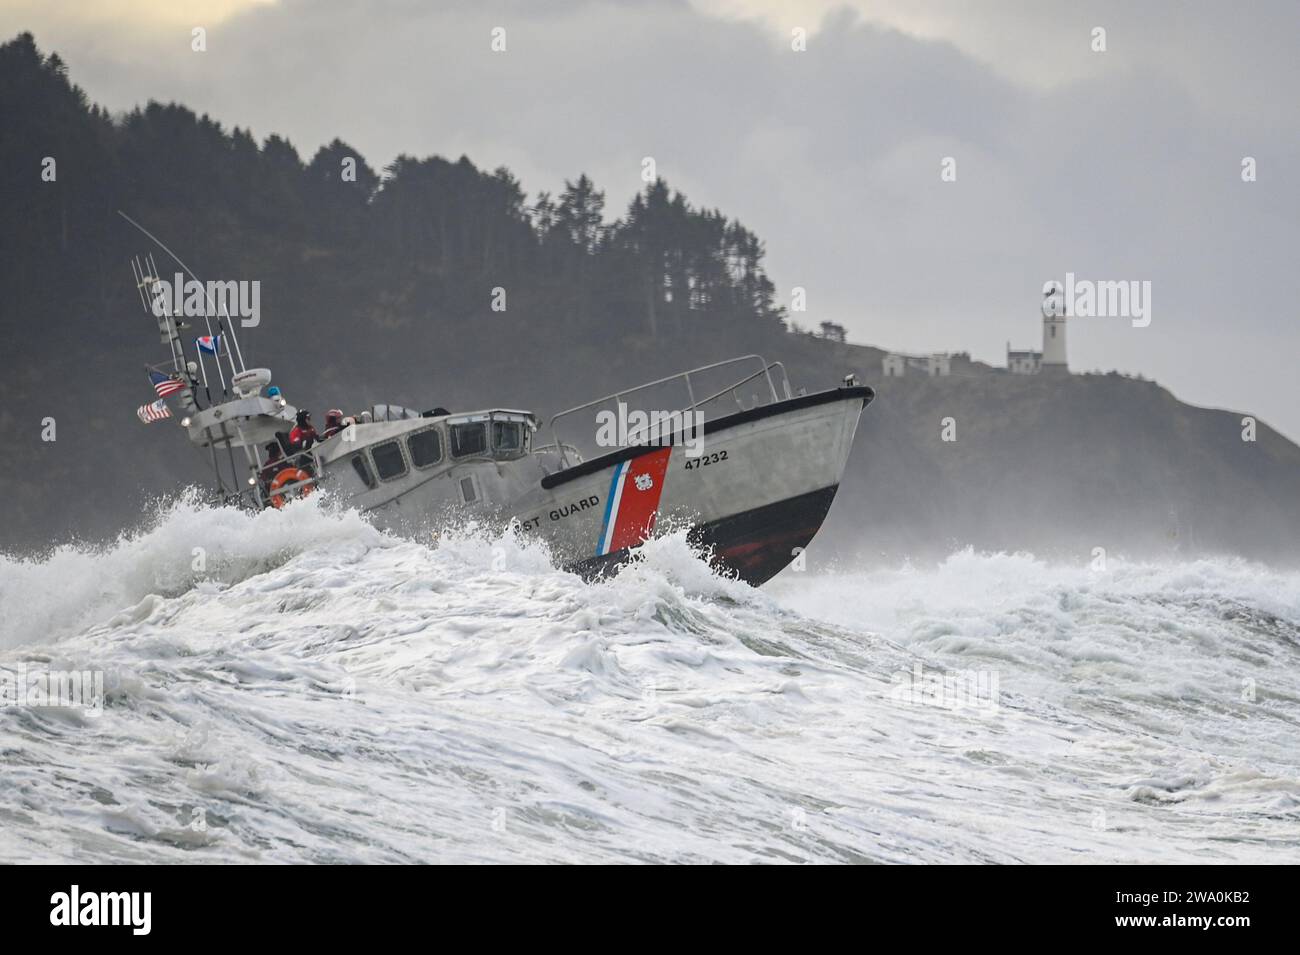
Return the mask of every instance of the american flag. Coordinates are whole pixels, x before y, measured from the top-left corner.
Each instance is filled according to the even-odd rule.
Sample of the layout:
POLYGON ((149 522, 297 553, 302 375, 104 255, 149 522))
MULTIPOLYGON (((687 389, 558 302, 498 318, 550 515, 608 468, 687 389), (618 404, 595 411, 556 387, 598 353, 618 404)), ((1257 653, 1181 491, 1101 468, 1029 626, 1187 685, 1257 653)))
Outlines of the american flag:
POLYGON ((185 383, 178 378, 166 375, 156 371, 150 371, 149 376, 157 395, 162 398, 181 390, 185 388, 185 383))
POLYGON ((157 420, 171 417, 171 413, 164 400, 160 399, 150 404, 140 406, 137 410, 137 415, 142 422, 147 424, 157 420))

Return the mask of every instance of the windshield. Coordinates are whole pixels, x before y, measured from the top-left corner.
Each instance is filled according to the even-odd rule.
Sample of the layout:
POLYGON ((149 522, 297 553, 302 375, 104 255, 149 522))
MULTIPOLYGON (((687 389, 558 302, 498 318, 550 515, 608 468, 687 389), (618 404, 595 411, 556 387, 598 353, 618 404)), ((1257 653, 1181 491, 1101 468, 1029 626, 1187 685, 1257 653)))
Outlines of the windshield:
POLYGON ((452 453, 454 457, 462 457, 470 455, 486 453, 487 449, 485 425, 481 423, 453 424, 450 429, 452 453))
POLYGON ((522 450, 522 429, 520 424, 516 422, 500 421, 493 421, 493 450, 512 452, 522 450))

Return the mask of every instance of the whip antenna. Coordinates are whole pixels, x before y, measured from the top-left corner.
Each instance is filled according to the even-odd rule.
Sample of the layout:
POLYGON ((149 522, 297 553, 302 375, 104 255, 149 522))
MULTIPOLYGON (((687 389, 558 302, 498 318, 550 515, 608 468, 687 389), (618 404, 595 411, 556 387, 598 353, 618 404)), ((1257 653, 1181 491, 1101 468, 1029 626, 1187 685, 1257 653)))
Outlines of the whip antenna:
MULTIPOLYGON (((209 312, 217 313, 216 303, 206 285, 177 255, 156 236, 122 210, 117 210, 118 215, 156 244, 163 251, 172 258, 185 273, 203 288, 209 312)), ((234 347, 233 351, 227 350, 227 358, 230 364, 232 375, 246 370, 232 320, 230 327, 226 328, 218 313, 218 326, 222 333, 229 336, 234 347), (235 367, 235 356, 239 358, 239 368, 235 367)), ((212 329, 209 315, 204 315, 209 334, 216 346, 218 339, 212 336, 212 329)), ((219 374, 220 355, 218 352, 216 359, 219 374)), ((225 304, 223 300, 221 310, 225 312, 225 304)))

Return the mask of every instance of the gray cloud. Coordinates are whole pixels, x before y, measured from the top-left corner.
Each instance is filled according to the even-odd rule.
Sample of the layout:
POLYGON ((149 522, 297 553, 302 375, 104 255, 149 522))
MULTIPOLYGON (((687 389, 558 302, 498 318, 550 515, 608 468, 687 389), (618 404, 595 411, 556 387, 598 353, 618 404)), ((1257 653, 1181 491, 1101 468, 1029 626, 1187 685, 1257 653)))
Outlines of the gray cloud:
POLYGON ((1039 288, 1068 271, 1091 278, 1152 280, 1154 321, 1143 330, 1118 319, 1076 319, 1070 334, 1075 369, 1114 368, 1155 377, 1188 401, 1251 412, 1300 437, 1293 364, 1300 340, 1291 294, 1280 288, 1300 247, 1300 196, 1290 178, 1300 159, 1297 57, 1300 9, 1292 5, 1126 4, 941 4, 882 8, 873 18, 846 9, 828 14, 803 54, 792 52, 779 14, 722 20, 682 3, 445 3, 296 1, 249 11, 210 28, 208 54, 190 53, 188 29, 91 28, 71 8, 36 23, 0 12, 6 34, 31 26, 43 47, 60 51, 92 98, 118 110, 151 98, 175 99, 225 122, 288 135, 306 156, 337 134, 381 167, 399 153, 468 155, 481 166, 509 165, 533 193, 587 170, 619 209, 636 189, 643 155, 697 204, 720 207, 767 238, 770 270, 779 288, 807 287, 810 310, 800 322, 841 321, 854 340, 908 349, 966 350, 998 364, 1005 341, 1037 343, 1039 288), (929 39, 894 29, 908 11, 937 23, 929 39), (1086 30, 1095 22, 1107 26, 1109 53, 1091 53, 1086 30), (1259 182, 1243 184, 1238 171, 1246 154, 1259 160, 1259 182), (509 53, 492 54, 488 31, 507 28, 509 53), (957 158, 958 182, 938 178, 943 156, 957 158))

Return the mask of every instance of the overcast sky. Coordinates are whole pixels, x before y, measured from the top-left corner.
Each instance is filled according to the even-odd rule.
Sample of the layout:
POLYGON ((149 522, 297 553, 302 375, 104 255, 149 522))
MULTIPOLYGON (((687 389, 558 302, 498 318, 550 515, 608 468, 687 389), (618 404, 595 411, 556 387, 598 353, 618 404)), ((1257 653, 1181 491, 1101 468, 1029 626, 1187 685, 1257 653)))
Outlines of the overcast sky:
POLYGON ((643 156, 696 205, 721 208, 767 240, 768 268, 786 304, 795 285, 807 289, 808 312, 792 317, 809 328, 826 319, 844 324, 852 341, 911 351, 962 351, 1000 365, 1008 338, 1018 347, 1039 347, 1041 286, 1072 271, 1082 279, 1151 281, 1151 323, 1139 329, 1123 318, 1073 318, 1069 333, 1072 369, 1141 372, 1194 403, 1252 412, 1294 438, 1300 437, 1296 360, 1300 345, 1293 281, 1300 249, 1300 3, 1105 2, 688 0, 518 2, 386 0, 95 0, 0 0, 0 24, 6 37, 29 28, 44 51, 58 51, 93 100, 119 110, 154 99, 179 101, 228 124, 287 135, 305 158, 338 135, 380 169, 398 154, 468 156, 481 167, 510 166, 531 196, 586 171, 619 213, 639 187, 643 156), (191 52, 191 29, 207 29, 207 53, 191 52), (491 30, 505 27, 507 52, 491 51, 491 30), (956 182, 941 181, 942 158, 956 159, 956 182), (1257 182, 1242 182, 1242 159, 1257 162, 1257 182), (793 29, 808 31, 806 51, 791 50, 793 29), (1095 26, 1105 28, 1106 52, 1093 52, 1095 26))

